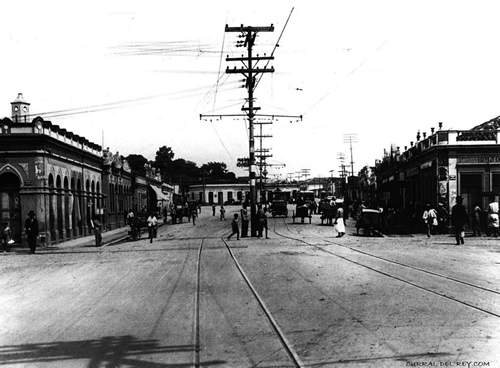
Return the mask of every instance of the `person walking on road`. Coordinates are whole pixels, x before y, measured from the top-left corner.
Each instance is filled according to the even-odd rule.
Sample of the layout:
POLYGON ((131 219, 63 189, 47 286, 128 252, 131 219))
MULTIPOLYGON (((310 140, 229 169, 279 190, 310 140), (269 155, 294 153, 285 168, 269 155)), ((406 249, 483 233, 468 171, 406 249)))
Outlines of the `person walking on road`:
POLYGON ((132 209, 130 209, 127 215, 127 222, 129 226, 131 226, 133 222, 134 218, 134 213, 132 209))
POLYGON ((241 236, 242 238, 246 238, 248 234, 248 230, 249 220, 248 212, 246 204, 243 204, 242 209, 240 210, 242 225, 241 236))
POLYGON ((336 215, 334 225, 335 223, 335 229, 338 233, 337 237, 341 237, 345 235, 345 231, 344 212, 343 204, 339 203, 337 207, 336 215))
POLYGON ((177 222, 177 216, 176 207, 174 204, 171 208, 170 214, 171 218, 171 224, 176 224, 177 222))
POLYGON ((238 241, 239 239, 239 232, 238 219, 238 215, 236 212, 233 217, 233 219, 231 223, 232 231, 232 233, 228 236, 227 240, 230 240, 231 237, 236 234, 237 238, 238 241))
POLYGON ((196 225, 195 221, 198 216, 198 209, 197 207, 193 207, 191 210, 191 215, 193 223, 193 225, 196 225))
POLYGON ((263 232, 265 231, 266 240, 267 239, 269 239, 268 235, 268 231, 267 212, 267 207, 263 207, 265 208, 263 210, 261 205, 259 205, 258 210, 256 215, 258 222, 258 238, 264 237, 263 236, 263 232))
POLYGON ((147 219, 148 229, 149 236, 150 242, 151 244, 153 241, 154 236, 155 238, 155 233, 158 222, 158 221, 154 213, 151 213, 147 219))
POLYGON ((499 205, 497 201, 496 200, 494 194, 489 197, 490 204, 489 202, 488 209, 488 235, 498 237, 498 231, 500 223, 499 222, 499 205))
POLYGON ((8 222, 3 222, 2 226, 2 239, 1 239, 3 247, 3 252, 7 254, 8 246, 11 242, 11 230, 8 222))
POLYGON ((462 203, 464 199, 460 196, 456 196, 456 204, 452 207, 451 218, 451 222, 455 232, 456 245, 464 244, 465 231, 464 233, 465 226, 468 222, 468 215, 466 209, 462 203))
POLYGON ((448 216, 448 212, 446 208, 444 207, 443 203, 438 203, 437 215, 438 219, 438 229, 437 229, 439 234, 446 234, 447 232, 448 216))
POLYGON ((101 228, 102 226, 100 222, 97 218, 93 218, 95 219, 92 222, 92 224, 94 232, 95 237, 96 247, 100 247, 102 244, 102 230, 101 228))
POLYGON ((25 220, 25 229, 28 240, 28 242, 30 250, 30 254, 34 254, 36 249, 36 245, 37 239, 39 233, 38 222, 36 218, 34 218, 35 214, 33 210, 31 210, 28 214, 28 219, 25 220))
POLYGON ((224 221, 226 220, 225 215, 226 209, 225 211, 224 206, 221 205, 220 210, 220 221, 224 220, 224 221))
POLYGON ((438 225, 437 218, 437 212, 436 210, 432 208, 430 204, 426 204, 425 210, 423 214, 422 218, 425 224, 427 233, 427 237, 431 237, 432 236, 434 227, 438 225))
POLYGON ((214 203, 212 206, 212 211, 214 217, 216 212, 216 207, 214 203))
POLYGON ((472 227, 473 235, 474 237, 478 236, 481 237, 481 226, 480 228, 481 220, 481 212, 482 212, 481 208, 479 204, 477 204, 474 208, 474 213, 472 217, 472 227))

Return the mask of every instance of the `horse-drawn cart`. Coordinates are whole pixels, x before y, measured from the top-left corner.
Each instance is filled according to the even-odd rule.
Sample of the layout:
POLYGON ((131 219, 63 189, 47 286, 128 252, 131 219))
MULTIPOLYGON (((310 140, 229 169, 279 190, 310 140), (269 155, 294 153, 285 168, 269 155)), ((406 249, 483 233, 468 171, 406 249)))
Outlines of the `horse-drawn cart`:
POLYGON ((295 218, 301 218, 301 223, 304 223, 304 218, 309 218, 309 223, 311 223, 312 216, 309 213, 309 209, 307 205, 303 205, 299 206, 297 205, 296 209, 293 213, 292 217, 293 221, 294 224, 295 222, 295 218))

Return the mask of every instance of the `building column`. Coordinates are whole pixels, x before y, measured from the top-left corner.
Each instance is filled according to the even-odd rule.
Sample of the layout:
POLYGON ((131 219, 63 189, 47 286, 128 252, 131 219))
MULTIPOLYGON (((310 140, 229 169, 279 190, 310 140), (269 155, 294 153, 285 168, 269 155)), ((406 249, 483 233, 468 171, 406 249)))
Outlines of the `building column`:
POLYGON ((66 205, 65 190, 60 188, 59 188, 57 193, 58 199, 58 203, 60 203, 60 212, 59 210, 61 216, 60 220, 61 224, 60 229, 58 229, 60 233, 60 238, 62 242, 66 241, 67 240, 66 227, 66 205))
POLYGON ((58 194, 55 188, 51 188, 50 197, 50 224, 51 232, 54 237, 54 239, 53 239, 56 244, 60 242, 60 235, 58 225, 58 205, 57 207, 58 194))

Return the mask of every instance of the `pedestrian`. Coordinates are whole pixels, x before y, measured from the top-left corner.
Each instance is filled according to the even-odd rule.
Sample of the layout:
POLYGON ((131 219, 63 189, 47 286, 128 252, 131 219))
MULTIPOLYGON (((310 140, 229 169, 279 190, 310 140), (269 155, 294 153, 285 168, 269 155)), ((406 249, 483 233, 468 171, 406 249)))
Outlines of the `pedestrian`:
POLYGON ((489 200, 490 202, 488 206, 488 234, 489 236, 493 235, 498 238, 499 218, 499 205, 496 199, 495 195, 490 195, 489 200))
POLYGON ((230 240, 231 237, 236 234, 237 238, 238 241, 239 239, 239 232, 238 219, 238 215, 236 212, 233 217, 233 219, 231 223, 232 231, 232 233, 228 236, 227 240, 230 240))
POLYGON ((8 245, 11 244, 11 230, 8 222, 3 222, 2 227, 2 238, 3 252, 6 253, 7 253, 8 249, 8 245))
POLYGON ((172 224, 176 224, 177 220, 177 216, 176 209, 175 205, 173 206, 172 207, 170 213, 171 218, 171 222, 172 224))
POLYGON ((95 237, 96 247, 100 247, 102 244, 102 240, 101 225, 100 221, 96 218, 93 219, 92 224, 94 232, 95 237))
POLYGON ((257 234, 257 238, 258 238, 262 237, 263 229, 263 224, 261 220, 261 219, 263 215, 262 205, 260 203, 257 207, 256 218, 257 234))
POLYGON ((37 239, 39 233, 38 222, 36 218, 34 218, 35 214, 33 210, 31 210, 28 214, 29 218, 25 220, 25 229, 28 240, 28 242, 30 250, 30 254, 34 254, 36 249, 36 245, 37 239))
POLYGON ((474 213, 472 217, 472 225, 473 237, 477 236, 481 237, 481 226, 480 228, 481 220, 481 212, 482 212, 481 208, 479 204, 475 204, 477 205, 474 208, 474 213))
POLYGON ((359 230, 360 228, 364 228, 363 209, 367 208, 366 207, 364 202, 361 202, 357 208, 356 213, 356 235, 359 235, 359 230))
POLYGON ((148 231, 150 242, 151 244, 153 241, 154 236, 155 238, 155 233, 158 222, 158 221, 154 213, 151 213, 147 219, 148 227, 148 231))
POLYGON ((198 209, 197 207, 193 207, 191 211, 191 218, 192 216, 193 225, 197 225, 195 223, 195 220, 198 216, 198 209))
POLYGON ((451 218, 451 222, 455 232, 456 245, 464 244, 464 240, 465 234, 464 230, 465 226, 468 222, 468 215, 466 209, 462 203, 464 199, 460 196, 456 196, 456 204, 452 207, 451 218))
POLYGON ((264 207, 263 212, 262 210, 260 219, 261 225, 260 224, 261 231, 261 235, 262 237, 262 232, 264 229, 266 239, 269 239, 268 234, 268 222, 267 217, 268 207, 264 207))
POLYGON ((343 203, 339 203, 337 207, 335 220, 334 225, 335 223, 335 229, 338 233, 337 237, 341 237, 345 235, 345 231, 344 212, 343 203))
POLYGON ((438 219, 438 233, 441 234, 446 234, 447 232, 446 228, 448 223, 448 215, 449 215, 447 210, 444 206, 443 203, 438 203, 437 215, 438 219))
POLYGON ((134 218, 134 212, 130 209, 127 215, 127 222, 129 225, 130 226, 132 225, 134 218))
POLYGON ((224 221, 226 220, 225 215, 226 210, 225 210, 223 206, 221 204, 220 211, 220 221, 224 220, 224 221))
POLYGON ((425 209, 423 213, 422 218, 426 227, 427 235, 430 238, 432 233, 433 235, 433 231, 434 227, 438 225, 437 218, 437 212, 436 210, 432 208, 430 204, 426 204, 425 209))
POLYGON ((131 229, 131 234, 132 238, 134 241, 140 238, 140 222, 138 217, 137 216, 132 220, 131 229))
POLYGON ((182 223, 184 214, 184 209, 182 205, 181 204, 179 209, 178 207, 176 210, 177 218, 178 216, 179 223, 182 223))
POLYGON ((213 216, 215 216, 216 208, 215 204, 212 205, 212 210, 213 216))
POLYGON ((249 217, 248 214, 247 205, 245 204, 244 203, 240 211, 241 217, 242 226, 241 235, 242 238, 246 238, 248 234, 249 217))

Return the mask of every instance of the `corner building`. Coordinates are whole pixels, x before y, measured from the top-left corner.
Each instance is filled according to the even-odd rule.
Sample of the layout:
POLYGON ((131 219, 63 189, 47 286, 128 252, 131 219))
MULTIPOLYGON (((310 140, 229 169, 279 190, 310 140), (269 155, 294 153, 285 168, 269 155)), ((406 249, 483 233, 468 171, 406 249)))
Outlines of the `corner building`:
POLYGON ((24 220, 31 209, 35 212, 39 223, 41 241, 50 244, 88 235, 91 231, 90 220, 95 216, 102 215, 103 199, 101 179, 102 151, 100 146, 39 117, 30 120, 29 104, 20 93, 12 104, 12 119, 7 118, 1 119, 0 142, 0 215, 3 222, 10 222, 13 238, 17 243, 22 244, 24 220))
POLYGON ((497 198, 500 193, 500 133, 498 129, 500 124, 500 116, 468 130, 439 130, 421 140, 418 133, 416 144, 411 143, 411 147, 400 154, 399 148, 386 155, 376 166, 376 171, 378 194, 378 200, 401 210, 405 213, 421 215, 424 206, 428 203, 436 209, 440 202, 450 213, 458 195, 462 196, 469 214, 472 214, 475 206, 479 204, 483 211, 487 208, 489 194, 494 194, 497 198))

